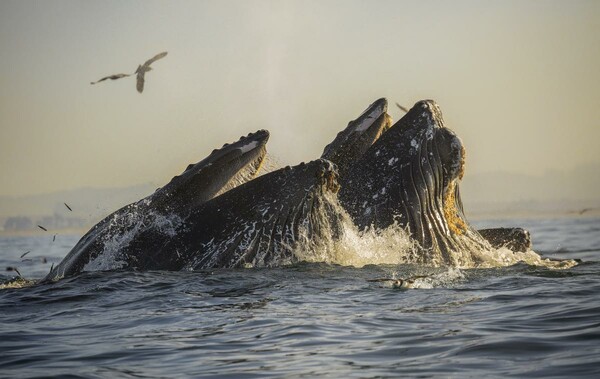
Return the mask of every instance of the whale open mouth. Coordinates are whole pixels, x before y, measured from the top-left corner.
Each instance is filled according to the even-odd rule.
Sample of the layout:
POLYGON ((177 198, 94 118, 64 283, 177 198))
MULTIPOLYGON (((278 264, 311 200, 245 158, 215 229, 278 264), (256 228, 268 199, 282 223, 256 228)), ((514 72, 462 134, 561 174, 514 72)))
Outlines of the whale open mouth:
POLYGON ((182 174, 173 178, 163 189, 167 196, 181 198, 186 200, 180 202, 192 206, 203 203, 244 183, 254 178, 260 169, 266 155, 266 144, 269 138, 269 132, 265 130, 261 130, 251 133, 232 144, 225 144, 222 148, 214 150, 210 155, 198 163, 190 164, 182 174))
POLYGON ((220 159, 214 164, 221 174, 223 176, 221 180, 225 180, 229 178, 215 195, 215 197, 220 195, 230 190, 255 178, 261 169, 266 156, 266 144, 270 134, 265 130, 261 130, 257 132, 241 138, 238 142, 230 146, 231 149, 220 159))
MULTIPOLYGON (((200 206, 186 217, 185 221, 187 228, 185 232, 169 242, 160 253, 172 257, 171 251, 182 251, 182 262, 186 262, 183 268, 193 270, 217 267, 256 267, 275 266, 294 262, 294 248, 299 244, 315 240, 321 240, 323 235, 336 221, 324 216, 337 216, 329 208, 327 195, 335 193, 339 187, 337 180, 337 168, 329 161, 320 159, 314 161, 280 169, 266 174, 211 200, 200 206), (185 249, 178 244, 186 243, 186 235, 194 237, 194 249, 185 249)), ((182 267, 174 266, 176 270, 182 267)))
POLYGON ((462 142, 451 129, 446 129, 440 108, 434 101, 426 100, 417 103, 391 130, 398 128, 396 138, 400 142, 398 151, 400 178, 398 190, 400 208, 396 218, 402 225, 406 225, 419 244, 431 254, 425 258, 434 262, 446 264, 462 265, 465 255, 455 253, 474 249, 482 249, 482 239, 469 225, 464 216, 458 186, 464 174, 466 154, 462 142))
POLYGON ((391 125, 392 121, 391 117, 387 113, 387 100, 384 98, 380 98, 370 105, 357 119, 350 121, 345 129, 338 133, 335 139, 325 147, 321 158, 329 160, 337 165, 340 175, 344 175, 355 161, 359 159, 368 149, 391 125))
POLYGON ((465 150, 460 139, 450 129, 446 128, 439 106, 430 99, 415 104, 410 111, 379 138, 347 175, 340 192, 340 199, 359 226, 384 228, 396 223, 405 227, 424 250, 423 263, 461 265, 465 255, 455 252, 481 249, 485 243, 480 235, 470 227, 463 214, 458 185, 464 173, 465 161, 465 150))

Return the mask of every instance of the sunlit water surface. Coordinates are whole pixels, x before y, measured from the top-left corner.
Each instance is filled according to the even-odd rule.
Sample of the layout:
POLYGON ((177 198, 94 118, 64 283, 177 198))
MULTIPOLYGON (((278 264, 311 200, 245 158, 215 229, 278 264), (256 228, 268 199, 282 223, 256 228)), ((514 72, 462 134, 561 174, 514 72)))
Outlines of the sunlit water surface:
MULTIPOLYGON (((575 376, 600 377, 600 218, 566 218, 552 220, 491 220, 473 223, 478 227, 523 226, 531 231, 535 251, 546 257, 584 260, 574 268, 559 270, 521 264, 506 267, 482 269, 427 268, 410 265, 369 265, 359 268, 318 263, 306 263, 278 269, 250 269, 191 272, 118 272, 90 273, 48 285, 0 289, 0 377, 145 377, 337 377, 465 376, 571 377, 575 376), (418 281, 418 288, 405 290, 393 288, 390 283, 367 280, 384 277, 408 277, 417 275, 428 275, 418 281)), ((57 235, 55 242, 49 234, 37 237, 0 237, 0 283, 16 274, 3 269, 16 266, 25 278, 41 278, 70 250, 80 236, 57 235)))

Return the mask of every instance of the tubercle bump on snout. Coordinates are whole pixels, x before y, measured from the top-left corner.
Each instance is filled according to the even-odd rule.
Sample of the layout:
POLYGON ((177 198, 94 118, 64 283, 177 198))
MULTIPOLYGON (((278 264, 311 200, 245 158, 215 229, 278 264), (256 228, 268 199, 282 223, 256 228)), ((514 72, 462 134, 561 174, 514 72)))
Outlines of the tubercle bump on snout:
POLYGON ((422 100, 417 102, 409 112, 410 113, 415 111, 422 117, 427 117, 428 123, 432 123, 438 127, 443 128, 444 124, 443 115, 441 109, 437 103, 433 100, 422 100))

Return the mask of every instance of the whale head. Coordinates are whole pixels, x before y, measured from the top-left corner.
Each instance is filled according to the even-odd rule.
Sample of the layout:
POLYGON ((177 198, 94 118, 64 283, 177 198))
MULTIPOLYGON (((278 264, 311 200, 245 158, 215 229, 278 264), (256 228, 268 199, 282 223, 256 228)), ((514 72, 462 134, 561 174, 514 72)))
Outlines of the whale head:
POLYGON ((416 102, 409 112, 380 137, 354 166, 341 184, 340 199, 357 224, 363 228, 371 226, 382 228, 395 224, 405 227, 424 250, 423 263, 460 265, 469 264, 470 255, 462 252, 483 249, 486 245, 482 237, 470 227, 464 215, 459 192, 459 183, 464 173, 466 154, 462 142, 453 131, 446 127, 439 107, 432 99, 416 102))
POLYGON ((337 134, 336 138, 329 144, 325 148, 321 158, 330 160, 337 165, 340 175, 343 176, 357 159, 359 159, 376 140, 390 127, 392 120, 390 116, 386 113, 388 104, 386 98, 380 98, 371 104, 359 117, 354 120, 349 122, 347 127, 337 134))
POLYGON ((208 157, 194 164, 190 164, 183 173, 175 177, 166 185, 158 190, 152 197, 152 202, 164 202, 166 210, 176 211, 180 207, 192 207, 207 201, 249 180, 253 179, 260 169, 266 155, 266 144, 269 138, 269 132, 265 130, 260 130, 246 136, 231 144, 225 144, 222 148, 214 150, 208 157))

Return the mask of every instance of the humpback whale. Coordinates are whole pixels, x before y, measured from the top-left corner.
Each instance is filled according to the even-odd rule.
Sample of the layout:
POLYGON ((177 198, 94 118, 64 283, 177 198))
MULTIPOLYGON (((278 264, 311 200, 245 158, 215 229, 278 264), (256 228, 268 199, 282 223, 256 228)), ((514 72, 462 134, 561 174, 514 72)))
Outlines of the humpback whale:
POLYGON ((421 248, 417 261, 437 265, 472 266, 480 260, 480 253, 491 248, 505 246, 515 251, 525 251, 531 247, 529 233, 521 228, 484 230, 480 233, 471 227, 465 216, 459 190, 459 182, 464 174, 465 150, 460 139, 445 126, 440 107, 432 100, 419 101, 393 126, 387 111, 387 101, 383 98, 375 101, 359 117, 348 124, 324 150, 321 159, 278 170, 255 178, 265 156, 269 132, 262 130, 242 138, 237 142, 214 151, 204 160, 192 165, 150 196, 122 208, 105 218, 84 235, 62 262, 51 271, 44 281, 55 280, 85 271, 116 269, 153 270, 189 270, 242 267, 270 267, 299 261, 298 248, 313 248, 343 232, 344 216, 337 210, 338 200, 357 227, 383 229, 395 224, 405 228, 421 248))
POLYGON ((512 228, 499 228, 479 229, 478 232, 484 238, 495 248, 500 248, 505 247, 516 252, 525 252, 533 247, 529 231, 518 227, 512 228))
POLYGON ((126 267, 142 270, 154 269, 169 270, 194 270, 212 268, 257 267, 269 267, 292 263, 299 261, 293 251, 301 245, 316 243, 327 237, 330 230, 336 228, 341 221, 331 207, 333 203, 328 200, 328 196, 334 196, 338 190, 336 166, 327 160, 320 159, 315 161, 277 170, 256 178, 190 210, 187 214, 182 215, 182 225, 175 238, 163 238, 150 231, 144 232, 121 251, 122 257, 126 262, 126 267))
MULTIPOLYGON (((341 131, 331 143, 326 146, 321 158, 329 159, 338 166, 342 185, 345 186, 349 170, 380 137, 390 129, 391 118, 387 113, 387 102, 386 98, 380 98, 370 105, 357 119, 350 122, 346 128, 341 131)), ((529 232, 521 228, 492 228, 478 231, 482 237, 490 243, 493 248, 507 247, 513 251, 525 252, 531 248, 531 240, 529 232)), ((457 209, 463 219, 465 219, 461 201, 458 194, 457 209)), ((402 109, 407 113, 409 109, 402 109)))
POLYGON ((226 144, 220 149, 215 150, 206 158, 194 164, 190 164, 183 173, 175 177, 164 186, 145 198, 125 206, 109 215, 89 230, 70 251, 60 264, 53 268, 44 280, 53 280, 78 273, 89 263, 105 253, 112 253, 128 240, 132 240, 143 234, 149 238, 167 238, 181 222, 179 215, 249 180, 258 172, 266 154, 266 144, 270 134, 265 130, 260 130, 244 137, 232 144, 226 144))
POLYGON ((340 180, 341 189, 339 194, 340 202, 360 228, 385 228, 394 224, 406 227, 410 234, 424 250, 422 256, 423 262, 445 265, 465 265, 477 260, 477 252, 489 248, 488 242, 470 226, 464 215, 458 184, 464 173, 465 153, 461 140, 450 129, 446 128, 439 106, 432 99, 419 102, 403 117, 380 137, 352 166, 351 170, 340 180))
POLYGON ((332 210, 332 203, 327 199, 338 191, 336 166, 327 160, 321 159, 271 172, 232 189, 206 202, 197 203, 177 215, 177 220, 166 233, 163 224, 156 219, 151 220, 144 227, 130 235, 131 229, 119 234, 121 238, 115 249, 98 235, 106 229, 103 221, 90 232, 91 236, 83 238, 67 256, 43 281, 55 280, 85 271, 116 269, 155 270, 195 270, 209 268, 246 267, 250 266, 267 267, 296 262, 294 249, 322 240, 341 221, 332 210))

